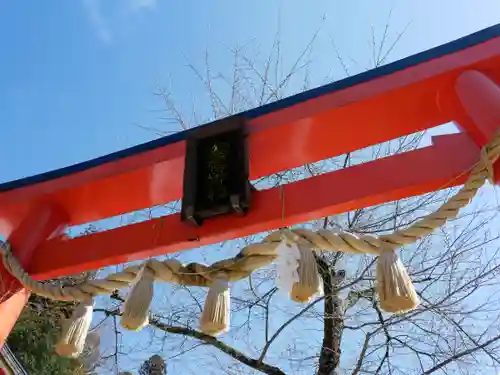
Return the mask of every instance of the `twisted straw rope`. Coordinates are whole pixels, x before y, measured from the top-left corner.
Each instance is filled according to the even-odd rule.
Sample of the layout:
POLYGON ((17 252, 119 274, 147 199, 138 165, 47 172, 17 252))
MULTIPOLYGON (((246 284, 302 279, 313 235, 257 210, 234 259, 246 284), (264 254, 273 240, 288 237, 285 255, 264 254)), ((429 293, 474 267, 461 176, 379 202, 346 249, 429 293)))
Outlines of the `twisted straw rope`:
POLYGON ((28 275, 12 253, 9 245, 0 246, 3 262, 8 271, 28 289, 37 294, 51 299, 67 301, 87 301, 97 295, 111 293, 116 290, 128 287, 135 279, 142 267, 148 267, 153 273, 156 280, 179 284, 204 287, 209 286, 216 275, 220 273, 225 273, 229 281, 234 282, 247 277, 254 271, 273 262, 277 258, 276 249, 284 234, 293 241, 310 245, 314 248, 328 251, 379 255, 384 250, 394 250, 404 245, 411 244, 428 235, 447 221, 456 218, 460 210, 468 204, 486 180, 493 182, 493 164, 500 156, 500 132, 493 137, 492 141, 481 150, 481 159, 472 169, 469 177, 461 189, 435 212, 414 223, 405 229, 396 231, 391 234, 377 236, 344 232, 337 233, 323 229, 316 231, 305 229, 294 229, 285 231, 276 231, 267 236, 261 243, 252 244, 244 248, 235 257, 217 262, 209 266, 196 263, 182 265, 179 261, 172 259, 162 261, 148 260, 141 265, 128 266, 120 272, 111 274, 101 280, 89 280, 74 286, 63 286, 37 282, 28 275))

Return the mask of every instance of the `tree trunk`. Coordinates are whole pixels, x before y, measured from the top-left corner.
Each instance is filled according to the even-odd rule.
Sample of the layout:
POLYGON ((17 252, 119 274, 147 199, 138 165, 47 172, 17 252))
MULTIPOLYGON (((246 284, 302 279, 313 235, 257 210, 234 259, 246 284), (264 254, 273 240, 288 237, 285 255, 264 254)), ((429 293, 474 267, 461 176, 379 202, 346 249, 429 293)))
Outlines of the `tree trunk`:
POLYGON ((339 296, 338 289, 339 283, 343 280, 343 276, 336 275, 334 268, 330 266, 326 259, 318 257, 317 261, 319 270, 322 277, 325 297, 324 302, 324 333, 323 342, 320 354, 319 362, 318 375, 340 375, 339 369, 341 352, 341 341, 344 322, 343 313, 342 301, 339 296))

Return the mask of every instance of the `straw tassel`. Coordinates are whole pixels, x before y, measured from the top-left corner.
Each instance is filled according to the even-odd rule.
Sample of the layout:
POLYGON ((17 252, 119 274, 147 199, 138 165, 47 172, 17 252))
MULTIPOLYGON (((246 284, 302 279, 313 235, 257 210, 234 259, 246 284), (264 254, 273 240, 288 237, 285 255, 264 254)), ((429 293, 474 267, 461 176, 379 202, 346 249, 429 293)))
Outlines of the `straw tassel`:
POLYGON ((420 301, 410 278, 403 264, 394 250, 383 250, 378 258, 376 270, 376 288, 379 296, 381 309, 387 312, 396 313, 406 312, 418 306, 420 301))
POLYGON ((209 289, 200 321, 200 328, 203 333, 214 336, 228 331, 230 322, 230 294, 228 277, 224 274, 220 273, 215 276, 209 289))
POLYGON ((88 300, 90 301, 83 302, 78 305, 73 312, 71 318, 64 322, 61 336, 55 347, 56 353, 61 356, 75 358, 79 356, 83 352, 86 339, 92 321, 93 307, 93 300, 88 300))
POLYGON ((122 326, 127 329, 137 331, 149 324, 149 311, 153 296, 155 276, 153 271, 146 262, 137 276, 136 280, 126 299, 124 306, 124 310, 120 321, 122 326))
POLYGON ((290 296, 293 301, 305 303, 310 301, 313 297, 322 294, 322 287, 321 278, 318 269, 315 256, 312 248, 298 243, 298 249, 300 254, 298 272, 299 281, 293 284, 290 296))

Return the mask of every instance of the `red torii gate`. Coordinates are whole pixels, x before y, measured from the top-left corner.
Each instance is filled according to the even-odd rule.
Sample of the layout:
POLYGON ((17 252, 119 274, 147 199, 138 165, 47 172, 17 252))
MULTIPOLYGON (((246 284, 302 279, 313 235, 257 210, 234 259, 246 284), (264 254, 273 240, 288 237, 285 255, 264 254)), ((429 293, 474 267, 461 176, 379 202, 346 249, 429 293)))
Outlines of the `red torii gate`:
MULTIPOLYGON (((245 112, 236 117, 245 121, 249 166, 249 178, 254 179, 291 168, 318 161, 433 127, 451 121, 458 124, 463 133, 433 137, 431 146, 313 177, 277 188, 253 192, 251 209, 244 216, 224 215, 212 218, 199 227, 181 221, 180 213, 69 240, 61 233, 65 227, 89 222, 174 201, 182 197, 187 141, 199 132, 217 132, 222 122, 212 123, 73 166, 0 185, 0 231, 12 245, 16 257, 35 280, 47 279, 214 243, 424 193, 464 183, 470 169, 479 159, 479 149, 488 142, 500 123, 500 35, 500 24, 455 41, 382 67, 245 112), (283 216, 282 188, 287 209, 283 216)), ((0 346, 4 342, 30 294, 0 265, 0 346)))

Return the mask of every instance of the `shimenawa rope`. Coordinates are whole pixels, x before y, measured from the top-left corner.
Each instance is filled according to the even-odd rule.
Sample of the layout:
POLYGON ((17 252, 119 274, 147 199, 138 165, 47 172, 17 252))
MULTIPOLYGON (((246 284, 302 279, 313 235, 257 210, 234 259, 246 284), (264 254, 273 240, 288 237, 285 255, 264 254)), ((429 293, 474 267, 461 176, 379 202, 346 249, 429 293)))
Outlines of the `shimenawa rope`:
MULTIPOLYGON (((406 228, 386 235, 377 236, 344 232, 334 232, 324 229, 314 231, 302 228, 278 230, 268 235, 262 242, 246 246, 235 257, 217 262, 209 266, 196 263, 185 265, 173 258, 162 261, 151 259, 140 265, 129 266, 100 280, 89 280, 75 286, 66 286, 37 282, 27 274, 13 254, 9 244, 0 247, 4 265, 10 273, 32 292, 51 299, 66 301, 81 301, 83 307, 77 310, 71 320, 77 327, 64 329, 68 333, 61 340, 64 350, 59 350, 60 354, 68 356, 78 355, 83 348, 82 337, 89 328, 91 316, 88 312, 93 297, 134 285, 127 298, 121 322, 124 327, 137 330, 147 324, 148 312, 152 297, 154 281, 212 288, 204 307, 207 313, 203 314, 201 329, 206 333, 214 335, 226 330, 229 323, 229 284, 247 277, 254 271, 275 261, 277 257, 277 248, 284 241, 309 251, 318 250, 359 254, 372 254, 378 256, 376 289, 379 295, 381 308, 388 312, 402 312, 416 307, 419 302, 418 297, 407 273, 395 251, 399 247, 413 243, 429 234, 449 220, 457 217, 459 210, 468 204, 486 180, 493 182, 493 164, 500 156, 500 133, 497 133, 490 143, 481 150, 480 160, 472 169, 468 179, 460 190, 437 210, 406 228)), ((300 281, 294 284, 295 291, 290 293, 292 299, 303 302, 309 300, 315 293, 317 279, 314 275, 317 271, 314 257, 300 257, 298 268, 300 281)))

